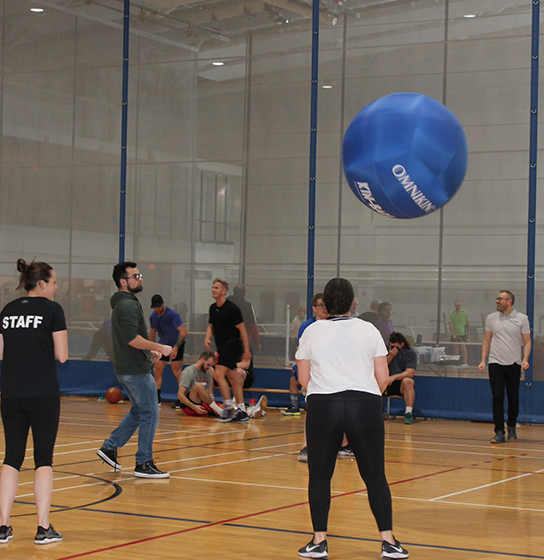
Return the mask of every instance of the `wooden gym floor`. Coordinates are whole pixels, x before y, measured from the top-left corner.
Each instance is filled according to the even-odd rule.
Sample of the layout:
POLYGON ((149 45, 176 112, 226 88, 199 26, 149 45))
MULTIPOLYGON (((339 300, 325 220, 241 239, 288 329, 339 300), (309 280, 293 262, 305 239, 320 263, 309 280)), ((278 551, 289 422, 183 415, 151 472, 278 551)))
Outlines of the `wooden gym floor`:
MULTIPOLYGON (((52 524, 66 536, 63 542, 40 547, 33 544, 36 524, 32 485, 32 452, 25 462, 12 519, 15 538, 8 544, 0 546, 0 558, 9 560, 90 558, 95 559, 270 559, 297 558, 297 549, 308 542, 311 528, 307 498, 307 465, 296 461, 302 437, 304 419, 289 418, 272 409, 265 419, 225 425, 212 418, 192 418, 163 406, 154 448, 157 464, 172 475, 169 480, 151 481, 132 477, 136 440, 119 451, 123 472, 115 474, 94 453, 128 410, 128 404, 113 405, 86 398, 63 398, 60 430, 56 448, 52 524)), ((519 427, 519 442, 493 447, 488 442, 492 434, 492 425, 441 421, 418 421, 405 427, 400 419, 387 421, 387 473, 393 497, 394 533, 409 550, 411 558, 426 560, 440 558, 444 560, 519 558, 544 559, 544 427, 519 427)), ((378 559, 380 551, 379 538, 355 462, 339 458, 335 474, 329 530, 329 554, 331 559, 378 559)))

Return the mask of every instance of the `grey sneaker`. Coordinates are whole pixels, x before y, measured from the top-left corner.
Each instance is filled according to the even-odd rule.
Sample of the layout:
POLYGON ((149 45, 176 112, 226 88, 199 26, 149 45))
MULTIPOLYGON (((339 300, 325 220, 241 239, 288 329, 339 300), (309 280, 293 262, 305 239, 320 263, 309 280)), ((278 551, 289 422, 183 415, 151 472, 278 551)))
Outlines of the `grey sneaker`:
POLYGON ((491 444, 500 444, 505 443, 505 435, 504 431, 497 431, 494 436, 490 441, 491 444))
POLYGON ((1 527, 0 525, 0 543, 8 543, 12 538, 13 540, 13 531, 11 526, 2 525, 1 527))
POLYGON ((517 436, 516 428, 515 426, 513 427, 508 426, 507 429, 507 439, 510 441, 515 441, 518 439, 517 436))
POLYGON ((304 447, 300 452, 297 458, 298 461, 301 462, 307 463, 308 461, 308 456, 307 447, 304 447))
POLYGON ((223 405, 221 414, 219 418, 220 422, 230 422, 232 419, 235 413, 235 409, 232 407, 224 407, 223 405))
POLYGON ((55 530, 51 523, 47 529, 40 526, 38 526, 36 535, 34 540, 35 544, 43 545, 63 541, 63 535, 55 530))

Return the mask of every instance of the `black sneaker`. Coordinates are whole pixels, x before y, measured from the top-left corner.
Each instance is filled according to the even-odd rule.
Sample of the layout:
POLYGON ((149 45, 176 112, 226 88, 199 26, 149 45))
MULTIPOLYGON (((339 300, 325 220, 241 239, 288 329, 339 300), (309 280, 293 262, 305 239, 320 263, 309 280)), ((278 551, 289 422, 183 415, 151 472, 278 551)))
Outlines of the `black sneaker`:
POLYGON ((36 535, 34 540, 35 544, 43 545, 63 541, 63 535, 55 530, 51 523, 47 529, 40 526, 38 526, 36 535))
POLYGON ((381 558, 392 559, 405 559, 409 557, 408 551, 402 547, 400 543, 395 539, 395 544, 393 545, 386 541, 382 541, 382 549, 381 558))
POLYGON ((122 470, 122 466, 117 462, 117 450, 108 450, 102 447, 96 453, 102 460, 116 470, 122 470))
POLYGON ((141 478, 160 479, 169 478, 170 474, 167 472, 163 472, 158 469, 153 460, 152 460, 142 464, 137 464, 134 470, 134 476, 141 478))
POLYGON ((13 531, 11 526, 2 525, 1 527, 0 525, 0 543, 8 543, 12 538, 13 540, 13 531))
POLYGON ((318 544, 314 544, 313 538, 309 543, 298 551, 299 556, 306 558, 327 559, 328 557, 328 552, 327 541, 325 540, 318 544))
POLYGON ((249 418, 247 412, 243 410, 239 409, 238 408, 233 416, 232 415, 231 421, 234 422, 247 422, 249 418))
POLYGON ((171 406, 171 408, 174 409, 178 410, 182 408, 182 404, 180 400, 178 398, 171 406))

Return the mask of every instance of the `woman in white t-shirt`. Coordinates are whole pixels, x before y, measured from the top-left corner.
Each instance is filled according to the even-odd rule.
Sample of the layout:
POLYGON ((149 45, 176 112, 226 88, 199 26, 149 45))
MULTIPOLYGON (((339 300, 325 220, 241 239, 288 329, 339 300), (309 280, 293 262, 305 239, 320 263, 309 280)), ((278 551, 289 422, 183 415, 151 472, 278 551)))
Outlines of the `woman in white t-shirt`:
POLYGON ((314 537, 307 545, 299 550, 299 556, 309 558, 328 558, 326 535, 331 496, 330 485, 338 452, 345 432, 356 458, 360 473, 367 487, 370 506, 382 538, 382 558, 408 559, 408 553, 393 536, 391 496, 385 474, 384 455, 384 434, 382 394, 388 381, 387 350, 379 332, 372 324, 349 316, 354 296, 353 288, 348 280, 336 278, 329 281, 324 290, 323 300, 330 316, 328 320, 315 322, 306 329, 299 342, 299 348, 296 355, 300 382, 307 391, 307 413, 306 424, 308 445, 309 497, 314 537))

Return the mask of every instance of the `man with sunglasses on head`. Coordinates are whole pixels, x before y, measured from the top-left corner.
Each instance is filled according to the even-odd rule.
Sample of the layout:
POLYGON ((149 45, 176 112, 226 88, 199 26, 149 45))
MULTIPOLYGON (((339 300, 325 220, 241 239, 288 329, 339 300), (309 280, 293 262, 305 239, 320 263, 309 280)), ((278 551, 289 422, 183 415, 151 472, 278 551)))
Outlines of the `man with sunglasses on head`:
POLYGON ((148 340, 148 335, 143 309, 136 295, 143 289, 143 276, 134 262, 123 262, 114 266, 112 277, 119 291, 112 296, 110 303, 112 310, 112 336, 114 356, 114 373, 119 383, 129 399, 132 406, 130 411, 97 452, 98 456, 116 470, 123 468, 117 461, 117 450, 125 445, 138 429, 138 446, 134 476, 141 478, 157 479, 169 477, 169 473, 160 471, 153 461, 153 440, 159 421, 159 410, 155 382, 151 371, 152 363, 171 353, 173 347, 148 340))
POLYGON ((503 289, 496 299, 496 312, 489 314, 486 320, 484 339, 482 345, 482 358, 478 368, 481 372, 485 371, 485 364, 488 354, 489 358, 488 370, 493 400, 493 418, 495 426, 495 435, 491 440, 491 444, 500 444, 506 442, 504 427, 504 403, 505 389, 508 399, 508 415, 507 426, 508 440, 513 441, 517 440, 516 425, 519 412, 519 391, 521 375, 521 371, 529 368, 529 358, 531 350, 531 331, 529 321, 527 316, 513 309, 515 298, 512 292, 503 289), (523 345, 523 358, 520 354, 523 345))

